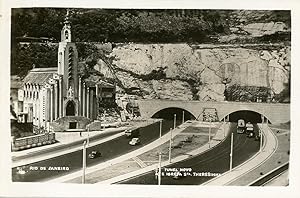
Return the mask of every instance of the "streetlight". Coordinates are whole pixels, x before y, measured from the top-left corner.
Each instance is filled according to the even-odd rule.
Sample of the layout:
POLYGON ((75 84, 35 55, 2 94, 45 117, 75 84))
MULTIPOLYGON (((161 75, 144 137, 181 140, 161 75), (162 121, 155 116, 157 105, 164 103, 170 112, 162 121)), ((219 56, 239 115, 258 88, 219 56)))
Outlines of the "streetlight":
POLYGON ((224 116, 224 122, 223 127, 224 139, 226 135, 225 134, 225 118, 224 116))
POLYGON ((260 128, 259 130, 260 144, 260 152, 262 152, 263 136, 262 131, 260 128))
POLYGON ((159 163, 158 176, 158 185, 161 185, 161 157, 162 153, 160 151, 159 153, 159 163))
POLYGON ((232 130, 231 137, 231 142, 230 155, 230 172, 232 169, 232 165, 233 161, 232 163, 233 155, 233 132, 232 130))
MULTIPOLYGON (((212 120, 211 117, 209 117, 209 148, 211 147, 211 121, 212 120)), ((210 116, 210 115, 209 115, 210 116)))
POLYGON ((159 131, 160 137, 159 135, 160 139, 162 135, 162 120, 160 120, 160 126, 159 131))
POLYGON ((170 135, 169 148, 169 163, 171 163, 171 154, 172 140, 172 128, 170 128, 170 135))
POLYGON ((82 174, 83 174, 82 177, 82 184, 86 183, 85 182, 85 177, 86 163, 86 146, 87 142, 85 140, 83 143, 83 156, 82 171, 83 171, 82 174))
POLYGON ((87 126, 87 131, 88 135, 87 140, 87 146, 89 146, 89 132, 90 128, 91 127, 87 126))
POLYGON ((173 129, 177 128, 176 127, 176 114, 174 114, 174 124, 173 129))

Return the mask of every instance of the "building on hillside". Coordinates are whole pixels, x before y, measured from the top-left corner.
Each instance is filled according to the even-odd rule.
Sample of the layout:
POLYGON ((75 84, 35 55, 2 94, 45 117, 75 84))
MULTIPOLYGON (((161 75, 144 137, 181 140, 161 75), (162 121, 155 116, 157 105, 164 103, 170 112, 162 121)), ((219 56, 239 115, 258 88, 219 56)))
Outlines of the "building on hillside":
POLYGON ((92 82, 87 79, 83 79, 78 72, 78 54, 75 43, 71 42, 71 26, 67 16, 61 32, 61 42, 59 42, 58 57, 58 67, 40 68, 33 68, 23 80, 23 87, 21 90, 19 98, 23 103, 23 112, 18 112, 19 116, 24 118, 25 116, 27 122, 32 122, 36 132, 41 132, 45 130, 49 130, 51 123, 55 122, 62 123, 57 121, 63 118, 63 128, 66 129, 84 128, 86 124, 97 118, 99 100, 110 100, 114 101, 115 97, 115 86, 109 83, 99 80, 95 82, 92 82))
POLYGON ((23 103, 19 100, 18 96, 20 95, 19 92, 22 87, 22 82, 20 78, 16 76, 11 76, 10 93, 10 103, 11 107, 14 112, 22 112, 23 108, 23 103))

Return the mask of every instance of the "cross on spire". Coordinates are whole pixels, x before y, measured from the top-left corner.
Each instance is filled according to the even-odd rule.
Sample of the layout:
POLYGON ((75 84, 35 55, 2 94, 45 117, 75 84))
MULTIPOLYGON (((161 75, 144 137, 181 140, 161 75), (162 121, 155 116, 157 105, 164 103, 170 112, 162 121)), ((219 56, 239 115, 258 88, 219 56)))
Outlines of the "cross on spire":
POLYGON ((67 13, 66 14, 64 23, 65 25, 69 25, 70 24, 69 17, 69 9, 67 9, 67 13))

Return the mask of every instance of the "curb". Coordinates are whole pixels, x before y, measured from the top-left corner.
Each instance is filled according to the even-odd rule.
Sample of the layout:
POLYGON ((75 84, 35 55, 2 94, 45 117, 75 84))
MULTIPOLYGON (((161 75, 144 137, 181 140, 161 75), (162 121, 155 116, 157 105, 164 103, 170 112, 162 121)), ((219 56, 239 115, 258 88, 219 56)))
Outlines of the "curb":
MULTIPOLYGON (((230 172, 230 170, 224 173, 219 176, 212 179, 200 185, 211 185, 209 184, 223 177, 225 177, 232 172, 236 170, 241 168, 244 164, 245 165, 255 159, 258 155, 262 153, 267 144, 267 141, 269 141, 265 138, 267 140, 263 142, 262 152, 259 151, 254 155, 246 161, 232 169, 230 172)), ((276 137, 272 131, 270 130, 272 135, 274 138, 276 142, 275 145, 275 149, 273 149, 271 153, 261 162, 240 175, 237 176, 223 184, 220 185, 227 185, 231 183, 245 175, 262 164, 266 161, 273 155, 276 150, 278 146, 278 141, 276 137)), ((265 132, 263 130, 262 132, 264 136, 266 136, 265 132)), ((261 126, 258 127, 261 128, 261 126)))

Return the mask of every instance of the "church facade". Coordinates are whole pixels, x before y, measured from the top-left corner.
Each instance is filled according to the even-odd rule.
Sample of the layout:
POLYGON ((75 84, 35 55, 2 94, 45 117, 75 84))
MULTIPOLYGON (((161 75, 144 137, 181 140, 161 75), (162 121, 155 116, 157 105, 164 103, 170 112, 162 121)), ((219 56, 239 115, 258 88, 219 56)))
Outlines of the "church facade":
POLYGON ((71 40, 71 26, 67 16, 61 31, 61 42, 59 42, 58 55, 58 67, 42 68, 32 68, 23 81, 23 88, 19 92, 19 100, 23 101, 23 112, 20 112, 20 117, 23 122, 32 122, 35 130, 38 132, 49 130, 51 123, 64 118, 67 120, 68 116, 72 121, 65 127, 72 129, 83 128, 83 125, 79 123, 85 118, 90 122, 96 119, 98 115, 99 101, 104 100, 115 101, 115 86, 102 80, 95 82, 85 81, 78 73, 78 54, 76 46, 71 40))

